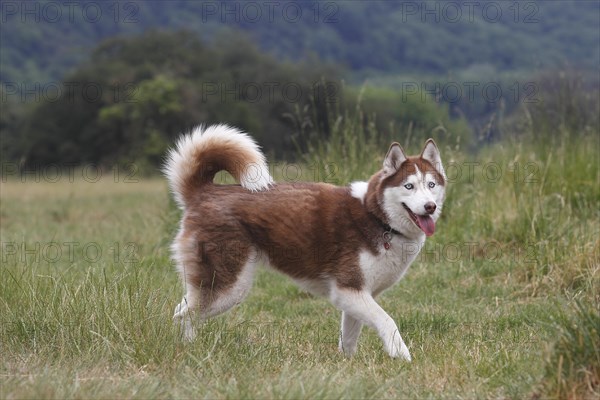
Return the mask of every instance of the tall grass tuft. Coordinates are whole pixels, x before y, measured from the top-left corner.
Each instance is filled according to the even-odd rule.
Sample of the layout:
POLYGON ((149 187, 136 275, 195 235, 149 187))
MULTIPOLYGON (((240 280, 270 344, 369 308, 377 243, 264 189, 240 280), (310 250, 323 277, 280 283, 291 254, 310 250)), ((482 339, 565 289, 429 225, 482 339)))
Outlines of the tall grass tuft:
POLYGON ((585 399, 600 398, 600 309, 599 305, 586 304, 578 301, 568 311, 562 310, 555 318, 555 325, 558 335, 555 345, 547 363, 541 391, 544 398, 571 399, 585 399))
POLYGON ((420 107, 424 109, 415 115, 425 114, 432 117, 433 124, 427 127, 413 121, 403 121, 391 115, 378 115, 372 98, 365 102, 365 97, 372 96, 378 92, 364 85, 356 95, 355 103, 351 105, 347 101, 329 114, 329 129, 327 133, 315 126, 314 117, 308 114, 308 109, 296 110, 296 115, 288 117, 295 119, 300 138, 296 141, 300 161, 318 172, 313 175, 315 180, 344 185, 356 180, 366 180, 373 173, 379 170, 387 150, 392 142, 399 142, 408 154, 412 154, 420 150, 424 143, 425 138, 433 137, 439 146, 453 143, 455 149, 459 148, 461 141, 471 133, 463 120, 451 121, 439 118, 446 110, 432 102, 413 98, 403 101, 394 94, 386 92, 380 94, 386 102, 397 103, 400 115, 403 108, 410 107, 420 107), (446 124, 450 124, 451 128, 447 129, 446 124), (385 127, 381 128, 383 120, 385 127))

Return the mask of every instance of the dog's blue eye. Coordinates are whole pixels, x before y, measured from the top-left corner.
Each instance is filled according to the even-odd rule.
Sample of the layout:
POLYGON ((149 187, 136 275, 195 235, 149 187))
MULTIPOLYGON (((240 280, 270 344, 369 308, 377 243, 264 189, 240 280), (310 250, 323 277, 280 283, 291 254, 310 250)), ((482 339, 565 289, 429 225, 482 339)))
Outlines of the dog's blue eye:
POLYGON ((408 183, 404 185, 405 188, 409 190, 412 190, 414 186, 412 185, 414 184, 408 183))
POLYGON ((429 188, 433 188, 435 187, 435 183, 433 182, 429 182, 428 184, 429 188))

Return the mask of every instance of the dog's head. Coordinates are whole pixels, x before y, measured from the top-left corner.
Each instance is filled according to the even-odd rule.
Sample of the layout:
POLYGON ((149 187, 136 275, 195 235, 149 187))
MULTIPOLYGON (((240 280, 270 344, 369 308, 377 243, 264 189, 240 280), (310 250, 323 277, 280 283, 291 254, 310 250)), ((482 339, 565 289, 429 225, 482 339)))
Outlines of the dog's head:
POLYGON ((379 182, 373 182, 377 193, 378 203, 389 225, 393 228, 410 237, 415 237, 424 233, 429 237, 435 232, 435 223, 441 214, 445 193, 446 177, 438 148, 433 140, 429 139, 426 143, 420 155, 407 157, 398 143, 392 143, 383 163, 383 169, 373 177, 379 182))

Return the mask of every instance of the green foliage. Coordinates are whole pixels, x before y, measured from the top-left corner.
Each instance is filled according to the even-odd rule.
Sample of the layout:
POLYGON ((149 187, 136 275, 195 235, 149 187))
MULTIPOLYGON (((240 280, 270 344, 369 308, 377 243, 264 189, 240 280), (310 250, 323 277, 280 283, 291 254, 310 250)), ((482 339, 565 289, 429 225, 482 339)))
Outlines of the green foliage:
MULTIPOLYGON (((11 127, 7 133, 15 146, 6 150, 8 159, 21 159, 27 165, 98 163, 105 166, 132 163, 145 170, 154 171, 160 165, 168 147, 179 134, 198 124, 227 123, 249 131, 267 151, 281 157, 293 158, 294 142, 303 149, 312 141, 335 136, 341 128, 348 135, 348 122, 358 130, 370 129, 377 144, 399 139, 406 144, 433 136, 441 143, 469 142, 470 131, 464 119, 450 119, 447 107, 419 91, 409 95, 386 89, 366 86, 360 91, 346 87, 331 78, 334 74, 333 68, 317 63, 294 65, 279 62, 262 54, 246 40, 235 34, 225 34, 216 38, 214 47, 205 45, 189 32, 170 33, 150 32, 138 37, 110 39, 95 50, 90 60, 66 79, 64 85, 74 90, 64 90, 56 101, 45 101, 32 105, 21 123, 11 127), (340 125, 338 113, 344 114, 340 125)), ((353 139, 346 135, 345 143, 353 139)))
MULTIPOLYGON (((170 33, 150 32, 138 37, 109 39, 95 50, 90 60, 66 79, 64 85, 73 90, 64 90, 56 101, 43 101, 32 106, 22 124, 7 133, 11 138, 23 137, 19 145, 7 150, 9 159, 22 159, 28 164, 98 163, 104 165, 133 163, 153 169, 160 165, 167 148, 179 134, 198 124, 228 123, 249 131, 268 149, 279 154, 289 153, 291 128, 284 114, 292 110, 294 105, 321 107, 325 100, 314 100, 315 83, 331 73, 327 68, 313 64, 310 70, 304 66, 280 63, 260 53, 251 43, 237 35, 226 35, 219 38, 214 46, 206 46, 189 32, 170 33)), ((315 114, 326 114, 325 110, 315 114)))
POLYGON ((459 21, 447 22, 443 3, 414 3, 418 7, 437 11, 442 20, 437 23, 433 14, 408 14, 402 3, 386 2, 298 3, 304 17, 294 24, 276 11, 273 21, 245 21, 241 3, 214 3, 219 7, 237 7, 237 18, 206 14, 202 4, 171 2, 169 9, 159 2, 128 2, 126 7, 135 11, 136 23, 126 24, 109 17, 122 6, 115 3, 97 24, 69 22, 67 17, 55 23, 11 16, 3 26, 2 74, 3 94, 16 83, 30 84, 33 75, 42 83, 59 77, 78 62, 85 61, 64 79, 64 84, 75 83, 74 92, 65 86, 59 99, 20 105, 12 91, 1 115, 3 158, 27 164, 95 162, 105 165, 133 162, 152 171, 161 163, 161 155, 177 134, 199 123, 226 122, 250 131, 268 151, 280 157, 293 157, 294 142, 301 142, 308 125, 319 137, 328 138, 337 117, 352 108, 360 89, 335 83, 339 72, 318 62, 319 58, 349 67, 345 75, 356 81, 367 78, 376 84, 363 90, 361 104, 363 130, 372 123, 381 139, 399 139, 409 145, 428 136, 472 148, 511 134, 514 127, 504 121, 530 125, 533 133, 563 137, 554 131, 589 132, 598 126, 598 112, 591 106, 597 102, 580 96, 597 97, 598 82, 564 76, 558 82, 551 73, 536 76, 520 74, 535 67, 543 71, 568 62, 576 70, 596 70, 598 54, 595 38, 598 3, 503 3, 503 18, 496 23, 484 20, 480 5, 472 21, 465 13, 459 21), (462 99, 455 102, 439 93, 430 96, 431 86, 408 93, 398 87, 406 82, 419 84, 424 82, 499 83, 504 96, 497 102, 486 101, 478 91, 475 99, 468 98, 464 84, 462 99), (523 80, 515 83, 514 76, 533 76, 541 101, 518 106, 527 95, 523 80), (292 100, 283 87, 290 83, 299 85, 302 95, 292 100), (151 31, 149 27, 176 29, 184 26, 194 31, 174 33, 151 31), (101 43, 91 54, 72 50, 96 43, 101 43), (110 37, 115 34, 146 32, 140 36, 110 37), (522 118, 514 119, 511 113, 520 106, 522 118), (102 94, 99 98, 89 98, 98 87, 102 94), (562 92, 558 100, 551 96, 558 88, 562 92), (333 91, 326 85, 333 82, 339 86, 333 91), (463 42, 462 37, 471 38, 468 47, 463 42), (523 19, 533 15, 536 23, 523 19), (263 49, 277 56, 264 56, 263 49), (472 129, 467 128, 464 118, 468 119, 472 129))
MULTIPOLYGON (((0 57, 2 68, 1 82, 10 82, 59 80, 90 54, 86 51, 110 36, 143 32, 152 29, 193 29, 205 40, 211 40, 223 30, 238 29, 253 37, 256 45, 279 58, 298 60, 313 52, 323 59, 348 66, 352 71, 413 72, 439 75, 480 65, 495 65, 500 71, 556 67, 564 65, 580 66, 593 70, 597 68, 600 51, 597 45, 599 5, 594 1, 495 2, 492 7, 487 7, 487 2, 479 2, 471 8, 461 3, 446 4, 432 1, 411 3, 379 1, 359 2, 297 2, 285 12, 287 2, 276 3, 270 12, 268 6, 258 3, 262 17, 255 20, 244 3, 228 2, 208 3, 216 8, 213 13, 208 13, 206 4, 189 1, 170 1, 168 5, 161 2, 136 1, 119 4, 85 1, 78 2, 74 20, 69 20, 67 7, 62 7, 63 15, 58 21, 50 21, 46 18, 22 18, 20 13, 7 15, 2 25, 3 47, 0 57), (100 5, 103 15, 97 22, 86 21, 80 13, 88 4, 100 5), (460 7, 460 15, 456 19, 456 4, 460 7), (293 18, 298 7, 301 18, 293 18), (502 14, 496 19, 497 6, 502 14)), ((37 1, 38 10, 51 1, 37 1)))
POLYGON ((107 107, 101 108, 98 115, 98 125, 108 130, 112 128, 121 129, 128 142, 135 145, 130 150, 129 158, 135 160, 146 160, 152 165, 158 165, 164 156, 165 150, 170 144, 165 137, 164 130, 170 127, 164 123, 175 121, 183 114, 182 105, 179 98, 180 88, 177 82, 162 75, 158 75, 150 79, 141 81, 137 89, 137 101, 115 103, 107 107))

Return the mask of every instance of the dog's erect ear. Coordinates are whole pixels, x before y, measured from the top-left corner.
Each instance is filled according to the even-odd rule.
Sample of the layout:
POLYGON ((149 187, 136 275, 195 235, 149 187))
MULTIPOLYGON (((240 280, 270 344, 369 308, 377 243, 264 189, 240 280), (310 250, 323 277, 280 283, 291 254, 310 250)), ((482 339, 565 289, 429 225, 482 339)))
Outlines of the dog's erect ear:
POLYGON ((402 148, 398 143, 394 142, 390 147, 387 153, 383 163, 383 172, 384 176, 388 176, 392 175, 399 169, 401 165, 407 158, 402 148))
POLYGON ((423 150, 421 154, 421 158, 430 162, 441 175, 446 179, 445 171, 443 167, 439 150, 435 143, 432 139, 428 139, 423 150))

